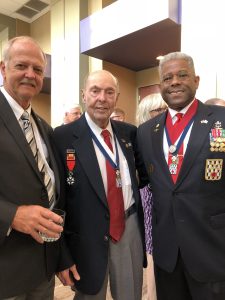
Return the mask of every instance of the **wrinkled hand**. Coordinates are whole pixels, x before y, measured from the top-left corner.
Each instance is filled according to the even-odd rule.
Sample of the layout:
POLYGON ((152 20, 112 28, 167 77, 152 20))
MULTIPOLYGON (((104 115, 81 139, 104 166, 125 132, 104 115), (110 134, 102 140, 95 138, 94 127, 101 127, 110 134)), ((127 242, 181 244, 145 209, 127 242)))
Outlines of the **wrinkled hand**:
POLYGON ((77 273, 76 265, 74 265, 68 269, 65 270, 58 273, 57 274, 58 278, 59 278, 63 285, 68 286, 72 286, 74 285, 74 281, 72 277, 73 277, 77 280, 80 280, 80 276, 78 272, 77 273))
POLYGON ((57 238, 63 230, 63 228, 60 224, 63 222, 62 218, 58 215, 54 213, 49 209, 36 205, 26 205, 28 206, 22 205, 24 206, 19 206, 17 210, 11 226, 14 229, 23 233, 31 235, 36 241, 40 243, 44 243, 38 232, 42 232, 50 237, 54 237, 57 238))

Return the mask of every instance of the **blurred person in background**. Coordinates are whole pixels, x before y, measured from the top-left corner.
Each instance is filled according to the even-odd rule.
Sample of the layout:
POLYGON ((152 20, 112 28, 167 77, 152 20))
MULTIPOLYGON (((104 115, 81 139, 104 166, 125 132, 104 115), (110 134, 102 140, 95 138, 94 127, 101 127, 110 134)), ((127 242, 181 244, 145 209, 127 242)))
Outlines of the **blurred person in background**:
POLYGON ((121 110, 123 109, 117 107, 117 108, 114 109, 110 117, 111 119, 119 121, 123 121, 124 123, 125 119, 125 114, 124 110, 121 110))
POLYGON ((63 124, 67 124, 79 119, 81 117, 82 113, 82 108, 79 104, 75 104, 75 105, 72 106, 72 105, 66 107, 65 114, 64 112, 64 117, 63 121, 64 120, 63 124))
POLYGON ((214 105, 225 106, 225 100, 218 98, 212 98, 208 99, 205 103, 205 104, 210 105, 214 105))
MULTIPOLYGON (((146 271, 147 296, 146 300, 157 300, 156 294, 156 290, 152 254, 153 249, 152 244, 152 205, 153 201, 151 189, 149 185, 141 189, 140 188, 141 197, 144 213, 145 235, 146 249, 148 264, 146 271)), ((159 114, 163 112, 167 109, 167 105, 164 101, 159 93, 154 93, 143 98, 139 104, 137 109, 136 120, 137 126, 143 123, 159 114)))

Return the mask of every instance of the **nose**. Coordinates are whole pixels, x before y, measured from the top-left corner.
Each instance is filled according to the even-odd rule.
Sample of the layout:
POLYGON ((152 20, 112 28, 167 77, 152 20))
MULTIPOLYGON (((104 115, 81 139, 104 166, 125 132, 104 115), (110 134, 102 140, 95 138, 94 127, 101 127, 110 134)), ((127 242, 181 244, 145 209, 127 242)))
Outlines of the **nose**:
POLYGON ((179 76, 175 74, 174 74, 172 78, 171 83, 172 85, 179 84, 180 83, 179 76))
POLYGON ((32 66, 28 66, 30 67, 27 67, 25 74, 26 77, 29 78, 35 78, 35 72, 32 66))
POLYGON ((101 89, 99 93, 98 98, 99 100, 104 101, 105 99, 105 90, 103 89, 101 89))

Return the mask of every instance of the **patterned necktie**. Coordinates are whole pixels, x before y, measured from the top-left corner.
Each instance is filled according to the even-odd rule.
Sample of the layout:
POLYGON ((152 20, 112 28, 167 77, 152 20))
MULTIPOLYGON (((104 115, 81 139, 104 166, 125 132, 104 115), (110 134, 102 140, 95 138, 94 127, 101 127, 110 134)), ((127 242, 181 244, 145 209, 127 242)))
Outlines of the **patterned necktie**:
POLYGON ((21 117, 23 124, 24 133, 28 143, 31 149, 38 166, 38 168, 43 177, 45 186, 47 190, 48 194, 49 202, 49 206, 51 207, 54 201, 54 188, 49 174, 47 171, 45 163, 41 155, 39 150, 38 150, 34 134, 32 125, 29 118, 29 113, 25 110, 21 117))
MULTIPOLYGON (((121 187, 117 187, 116 182, 116 173, 115 169, 111 166, 110 162, 106 159, 107 182, 107 198, 109 207, 110 215, 110 235, 114 241, 119 241, 122 236, 123 233, 125 228, 125 222, 124 203, 123 199, 122 188, 121 187)), ((103 130, 102 133, 101 133, 103 137, 105 142, 111 151, 113 152, 112 143, 111 145, 110 136, 110 132, 107 130, 103 130)))

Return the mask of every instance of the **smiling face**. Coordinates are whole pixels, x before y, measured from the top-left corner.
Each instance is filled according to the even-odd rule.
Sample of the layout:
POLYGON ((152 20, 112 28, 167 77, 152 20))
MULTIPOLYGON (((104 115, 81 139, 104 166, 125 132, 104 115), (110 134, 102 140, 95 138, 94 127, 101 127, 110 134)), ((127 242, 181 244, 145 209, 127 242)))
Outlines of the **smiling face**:
POLYGON ((45 64, 45 60, 43 54, 41 50, 32 40, 27 39, 22 39, 14 42, 9 50, 8 55, 8 59, 1 63, 1 72, 4 80, 3 83, 6 90, 12 97, 20 105, 25 109, 30 105, 30 102, 34 96, 38 94, 42 88, 44 75, 45 64))
POLYGON ((181 110, 189 104, 194 99, 199 83, 199 77, 195 75, 194 70, 189 66, 188 62, 184 59, 174 59, 168 61, 164 63, 161 70, 160 83, 161 94, 164 100, 168 105, 171 108, 177 111, 181 110))
POLYGON ((116 79, 110 72, 104 70, 100 70, 90 74, 86 81, 84 89, 82 92, 83 100, 86 106, 86 110, 93 122, 95 122, 98 126, 105 129, 109 121, 110 116, 116 104, 119 95, 118 91, 118 87, 116 79))

